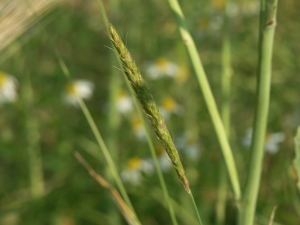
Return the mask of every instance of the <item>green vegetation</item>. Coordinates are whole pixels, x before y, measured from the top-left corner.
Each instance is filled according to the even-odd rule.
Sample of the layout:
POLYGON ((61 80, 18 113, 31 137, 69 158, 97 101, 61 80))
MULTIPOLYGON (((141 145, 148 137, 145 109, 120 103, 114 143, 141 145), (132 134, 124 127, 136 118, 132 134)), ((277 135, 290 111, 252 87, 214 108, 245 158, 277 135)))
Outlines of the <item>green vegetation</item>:
POLYGON ((297 129, 300 124, 299 81, 298 76, 300 65, 299 54, 298 1, 279 1, 263 0, 261 10, 259 0, 161 1, 115 0, 111 1, 89 0, 48 1, 44 6, 38 1, 3 0, 0 4, 0 223, 7 225, 25 224, 65 225, 124 224, 168 224, 239 225, 296 224, 300 223, 299 170, 299 133, 297 129))

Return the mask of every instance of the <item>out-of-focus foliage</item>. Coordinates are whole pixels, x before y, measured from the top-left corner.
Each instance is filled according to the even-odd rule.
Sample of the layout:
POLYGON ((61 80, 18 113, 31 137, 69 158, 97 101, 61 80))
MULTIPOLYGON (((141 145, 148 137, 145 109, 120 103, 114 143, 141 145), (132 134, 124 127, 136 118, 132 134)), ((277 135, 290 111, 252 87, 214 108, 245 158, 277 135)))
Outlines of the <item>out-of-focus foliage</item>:
MULTIPOLYGON (((66 94, 76 90, 64 76, 43 28, 45 28, 69 69, 73 79, 84 80, 90 85, 83 87, 85 93, 89 93, 86 103, 115 161, 142 224, 171 224, 168 212, 164 205, 162 194, 158 197, 160 187, 142 127, 128 93, 120 67, 113 57, 113 53, 96 1, 68 0, 52 9, 37 23, 31 26, 18 38, 0 52, 0 70, 15 78, 18 96, 14 101, 0 102, 0 223, 5 225, 24 224, 53 224, 57 225, 90 224, 126 224, 109 194, 92 179, 72 155, 74 150, 80 151, 97 172, 114 184, 101 152, 95 143, 95 139, 79 107, 66 101, 66 94), (42 198, 31 199, 28 145, 28 118, 35 118, 38 124, 38 146, 41 152, 42 165, 45 193, 42 198), (33 101, 29 110, 23 96, 24 85, 29 77, 32 86, 33 101), (120 111, 114 119, 118 121, 114 133, 110 124, 111 106, 120 111), (117 85, 117 105, 110 104, 111 86, 117 85), (119 81, 111 81, 112 73, 117 73, 119 81)), ((218 185, 222 158, 217 140, 207 111, 174 19, 167 2, 159 0, 147 1, 128 0, 118 1, 105 1, 105 6, 111 21, 122 36, 163 113, 172 136, 179 151, 204 224, 215 224, 218 185)), ((299 0, 280 1, 274 48, 272 85, 267 142, 273 133, 282 132, 285 137, 270 144, 278 150, 276 154, 265 154, 261 185, 257 206, 257 225, 269 217, 274 206, 278 206, 274 220, 280 224, 300 224, 300 200, 296 185, 297 178, 291 165, 294 157, 293 137, 300 122, 299 86, 300 50, 299 0)), ((232 112, 231 141, 242 185, 245 179, 249 156, 249 146, 243 143, 252 124, 255 100, 258 34, 258 1, 232 1, 230 11, 230 34, 233 74, 232 78, 231 105, 232 112)), ((224 3, 220 0, 191 0, 181 2, 191 32, 194 38, 216 99, 220 100, 222 31, 224 3)), ((181 214, 183 209, 194 217, 191 203, 177 179, 176 175, 153 132, 153 138, 171 197, 182 207, 174 209, 176 214, 181 214)), ((235 208, 231 191, 229 186, 227 199, 226 224, 235 224, 235 208)), ((180 224, 192 224, 187 216, 178 216, 180 224)), ((0 74, 0 97, 5 83, 0 74)), ((0 8, 0 18, 5 10, 0 8)))

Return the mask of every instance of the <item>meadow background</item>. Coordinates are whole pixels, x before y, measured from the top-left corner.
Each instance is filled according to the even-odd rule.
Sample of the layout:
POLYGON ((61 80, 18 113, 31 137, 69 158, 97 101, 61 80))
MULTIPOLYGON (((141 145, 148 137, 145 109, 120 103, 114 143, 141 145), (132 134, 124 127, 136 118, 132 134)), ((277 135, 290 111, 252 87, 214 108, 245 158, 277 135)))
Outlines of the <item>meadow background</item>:
MULTIPOLYGON (((10 102, 0 102, 0 224, 8 225, 21 224, 46 224, 61 225, 126 224, 108 192, 89 176, 73 155, 73 151, 79 151, 98 173, 114 184, 106 163, 82 112, 76 104, 70 104, 66 98, 69 94, 68 82, 59 65, 49 36, 69 69, 72 79, 82 79, 88 81, 92 95, 85 101, 118 168, 138 216, 144 225, 171 224, 156 173, 150 166, 143 168, 141 162, 147 162, 151 165, 151 155, 128 91, 102 20, 97 1, 68 0, 55 3, 29 23, 21 34, 0 50, 0 70, 14 77, 18 96, 10 102), (30 187, 32 173, 42 173, 44 188, 36 193, 30 187), (129 175, 139 177, 134 180, 125 178, 124 171, 137 172, 129 175), (40 166, 31 161, 32 151, 37 152, 37 161, 40 166)), ((176 23, 167 1, 114 0, 104 2, 109 18, 123 38, 164 115, 169 129, 181 156, 202 220, 204 224, 216 224, 216 212, 220 182, 224 177, 220 148, 185 48, 178 31, 176 23)), ((274 48, 270 110, 266 143, 276 132, 281 138, 273 143, 275 151, 266 151, 257 206, 256 224, 267 224, 273 208, 277 206, 274 224, 300 225, 300 196, 296 186, 297 176, 292 164, 295 155, 293 138, 300 123, 299 78, 300 56, 300 35, 299 12, 300 3, 296 0, 279 2, 274 48)), ((231 0, 232 7, 229 16, 229 29, 231 48, 231 115, 230 138, 242 185, 248 170, 249 148, 247 144, 247 131, 252 127, 255 102, 259 13, 258 6, 259 1, 239 1, 231 0)), ((180 2, 199 52, 217 103, 221 106, 222 43, 224 31, 223 27, 224 2, 220 0, 190 0, 180 2)), ((197 224, 190 200, 177 178, 175 171, 162 160, 166 168, 163 172, 178 220, 180 224, 197 224)), ((236 211, 231 187, 228 182, 226 198, 226 217, 222 224, 235 224, 236 211)), ((1 1, 0 20, 7 20, 10 15, 5 13, 7 1, 1 1)), ((165 157, 153 131, 152 136, 158 156, 165 157)), ((25 16, 10 23, 5 29, 18 28, 18 21, 25 20, 25 16)), ((7 35, 2 41, 12 37, 7 35)))

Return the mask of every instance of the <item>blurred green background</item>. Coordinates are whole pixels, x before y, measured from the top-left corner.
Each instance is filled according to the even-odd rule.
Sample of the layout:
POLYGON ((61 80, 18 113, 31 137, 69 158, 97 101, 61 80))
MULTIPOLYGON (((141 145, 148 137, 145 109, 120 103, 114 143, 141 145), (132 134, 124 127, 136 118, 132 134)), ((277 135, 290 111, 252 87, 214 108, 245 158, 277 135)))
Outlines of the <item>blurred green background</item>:
MULTIPOLYGON (((55 5, 46 11, 16 39, 2 50, 0 56, 0 70, 17 78, 17 100, 0 104, 0 224, 8 225, 21 224, 87 225, 100 224, 126 224, 108 192, 94 181, 73 156, 73 151, 79 151, 97 171, 114 185, 106 163, 84 116, 79 107, 68 104, 64 99, 68 82, 61 69, 47 35, 51 38, 68 68, 73 79, 84 79, 92 83, 94 87, 92 96, 86 103, 108 147, 121 174, 129 168, 128 160, 135 158, 146 160, 150 158, 149 148, 145 140, 136 135, 137 129, 136 112, 127 105, 114 105, 114 96, 118 102, 120 90, 127 90, 120 67, 115 59, 96 1, 68 0, 55 5), (30 188, 30 171, 32 164, 29 153, 33 149, 40 153, 44 191, 36 198, 30 188), (123 112, 119 107, 129 107, 129 111, 123 112), (48 31, 46 35, 42 27, 48 31)), ((167 1, 114 0, 104 2, 109 18, 121 35, 147 82, 158 104, 167 111, 166 119, 169 130, 176 144, 184 150, 179 151, 204 224, 216 224, 216 207, 222 157, 218 143, 202 96, 167 1), (150 66, 159 67, 174 65, 175 72, 168 75, 163 74, 156 79, 151 78, 150 66), (185 150, 192 146, 195 154, 191 159, 185 150)), ((300 224, 300 197, 296 185, 297 177, 292 166, 294 155, 293 137, 300 122, 299 86, 300 48, 299 0, 279 1, 278 20, 275 37, 271 97, 268 130, 269 135, 280 131, 285 137, 278 145, 278 152, 271 154, 266 151, 257 208, 257 224, 267 224, 273 208, 277 206, 275 221, 279 224, 300 224)), ((259 1, 233 1, 229 13, 229 23, 232 65, 231 94, 231 141, 242 185, 245 181, 249 156, 249 146, 242 145, 246 132, 252 126, 255 101, 259 13, 257 8, 259 1)), ((222 67, 221 59, 222 51, 224 1, 218 0, 190 0, 180 2, 203 63, 216 99, 219 104, 222 67)), ((135 209, 142 223, 146 225, 171 224, 156 173, 142 173, 139 183, 124 182, 135 209)), ((195 215, 190 200, 181 186, 173 169, 169 169, 164 174, 171 198, 178 203, 174 206, 180 224, 194 224, 195 215)), ((225 224, 234 224, 236 214, 232 192, 228 183, 225 224)), ((153 132, 152 136, 158 152, 161 147, 153 132)), ((0 16, 7 9, 1 5, 0 16)))

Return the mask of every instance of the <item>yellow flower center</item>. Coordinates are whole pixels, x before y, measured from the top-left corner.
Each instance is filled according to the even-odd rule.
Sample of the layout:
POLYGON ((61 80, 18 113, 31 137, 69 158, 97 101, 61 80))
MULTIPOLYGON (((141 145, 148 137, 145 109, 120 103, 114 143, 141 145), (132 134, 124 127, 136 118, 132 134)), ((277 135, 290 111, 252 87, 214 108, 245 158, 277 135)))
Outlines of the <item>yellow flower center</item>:
POLYGON ((212 0, 212 4, 215 8, 220 9, 218 10, 224 9, 225 5, 225 1, 223 0, 212 0))
POLYGON ((270 139, 270 134, 268 132, 265 137, 265 142, 268 142, 270 139))
POLYGON ((118 99, 120 99, 124 98, 128 96, 127 92, 123 90, 120 90, 118 94, 118 99))
POLYGON ((198 25, 198 27, 202 30, 207 30, 209 26, 209 20, 207 18, 199 20, 198 25))
POLYGON ((156 146, 155 149, 156 155, 159 155, 157 156, 163 155, 165 151, 163 147, 160 145, 158 146, 156 146))
POLYGON ((73 94, 75 94, 75 89, 73 84, 69 83, 66 85, 66 89, 68 93, 72 95, 73 94))
POLYGON ((196 139, 191 137, 189 138, 187 138, 187 145, 192 145, 196 143, 196 139))
POLYGON ((7 79, 7 75, 3 72, 0 71, 0 87, 2 87, 6 81, 7 79))
POLYGON ((128 164, 128 168, 135 170, 139 168, 140 168, 142 160, 140 158, 136 157, 129 159, 127 166, 128 164))
POLYGON ((167 66, 169 62, 168 61, 168 60, 164 58, 160 58, 156 60, 156 64, 157 66, 160 70, 164 70, 167 66))
POLYGON ((143 125, 141 120, 139 120, 141 119, 137 117, 132 120, 131 124, 133 128, 133 129, 137 130, 141 128, 143 125))
POLYGON ((177 83, 182 84, 186 82, 189 76, 188 71, 184 69, 181 69, 179 73, 176 77, 176 79, 177 83))
POLYGON ((170 97, 164 99, 162 104, 164 108, 165 109, 170 112, 174 111, 177 105, 176 101, 172 98, 170 97))

